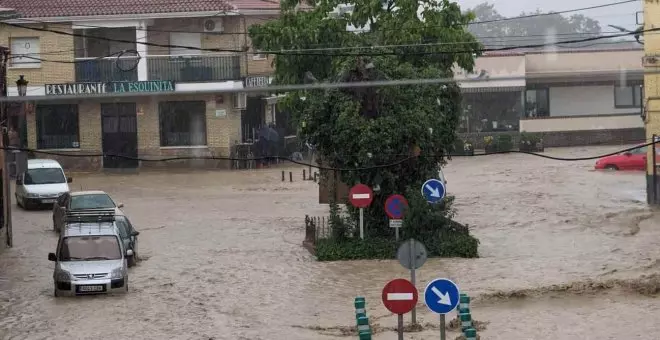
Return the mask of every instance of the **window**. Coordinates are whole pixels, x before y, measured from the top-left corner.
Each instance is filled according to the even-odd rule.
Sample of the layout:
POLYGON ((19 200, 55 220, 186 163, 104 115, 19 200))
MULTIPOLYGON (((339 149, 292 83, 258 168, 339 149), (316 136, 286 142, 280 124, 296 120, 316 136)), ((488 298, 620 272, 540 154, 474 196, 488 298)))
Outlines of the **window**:
POLYGON ((616 86, 614 88, 614 98, 615 108, 630 108, 641 107, 641 105, 643 94, 643 88, 639 85, 633 85, 624 87, 616 86))
POLYGON ((72 196, 70 201, 70 205, 69 209, 72 210, 100 209, 113 209, 117 206, 107 194, 90 194, 88 195, 80 195, 72 196))
POLYGON ((549 117, 549 89, 545 88, 543 89, 531 89, 526 91, 525 98, 525 113, 526 117, 549 117))
POLYGON ((177 146, 205 146, 207 141, 206 138, 206 103, 203 101, 172 101, 159 103, 160 139, 160 143, 162 147, 177 146))
POLYGON ((66 183, 67 181, 61 168, 36 168, 27 170, 24 176, 24 184, 27 185, 55 184, 62 183, 66 183))
POLYGON ((11 63, 12 67, 30 68, 41 67, 40 56, 40 41, 38 37, 21 37, 19 38, 11 38, 11 52, 12 56, 11 63))
POLYGON ((58 104, 56 105, 38 105, 36 111, 37 149, 56 149, 79 148, 79 135, 78 104, 58 104))
POLYGON ((122 254, 118 238, 111 235, 103 236, 82 236, 68 237, 64 238, 61 247, 59 257, 59 261, 75 261, 114 260, 122 259, 122 254))
POLYGON ((196 49, 191 49, 174 47, 170 47, 170 55, 194 55, 201 54, 201 33, 177 32, 170 32, 170 45, 191 47, 196 49))
POLYGON ((253 58, 251 59, 256 60, 265 60, 267 59, 267 55, 259 52, 262 52, 259 50, 254 50, 253 58))

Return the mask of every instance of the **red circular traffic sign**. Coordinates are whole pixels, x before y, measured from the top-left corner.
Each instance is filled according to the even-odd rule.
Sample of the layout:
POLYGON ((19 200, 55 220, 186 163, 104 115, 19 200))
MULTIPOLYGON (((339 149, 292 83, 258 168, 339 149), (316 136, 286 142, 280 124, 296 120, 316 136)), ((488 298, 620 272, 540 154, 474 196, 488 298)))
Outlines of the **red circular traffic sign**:
POLYGON ((387 216, 391 219, 403 219, 408 203, 404 196, 397 194, 395 194, 388 197, 384 205, 387 216))
POLYGON ((355 207, 360 208, 366 208, 372 203, 373 199, 373 192, 371 188, 366 185, 362 184, 357 184, 350 189, 349 194, 349 200, 351 204, 355 207))
POLYGON ((404 314, 409 312, 416 306, 418 299, 418 292, 415 286, 409 281, 405 279, 394 279, 386 284, 382 292, 382 300, 386 308, 393 313, 398 314, 404 314))

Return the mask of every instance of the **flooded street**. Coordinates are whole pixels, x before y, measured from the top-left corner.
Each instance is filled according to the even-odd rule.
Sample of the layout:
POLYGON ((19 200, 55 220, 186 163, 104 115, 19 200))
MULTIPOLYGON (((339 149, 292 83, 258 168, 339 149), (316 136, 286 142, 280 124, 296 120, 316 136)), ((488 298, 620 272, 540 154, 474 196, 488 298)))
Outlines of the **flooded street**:
MULTIPOLYGON (((305 214, 323 215, 328 209, 317 204, 317 185, 301 179, 301 169, 294 167, 294 183, 281 182, 280 169, 239 172, 195 172, 179 173, 147 172, 137 175, 75 174, 72 190, 100 189, 127 206, 124 210, 138 229, 141 255, 145 260, 130 270, 129 295, 54 299, 52 295, 52 263, 47 261, 47 253, 55 249, 51 210, 25 211, 14 207, 14 247, 0 254, 0 339, 92 339, 102 337, 125 339, 355 339, 344 331, 354 324, 353 297, 365 295, 369 318, 382 327, 374 339, 396 339, 396 334, 389 329, 397 323, 380 303, 381 287, 392 278, 410 276, 396 261, 367 261, 319 263, 302 247, 305 214)), ((521 154, 453 159, 445 170, 450 194, 456 195, 457 221, 469 224, 481 242, 479 259, 431 259, 417 272, 418 288, 437 277, 449 277, 475 299, 472 309, 474 319, 488 324, 480 334, 483 339, 600 339, 655 338, 660 301, 650 296, 660 287, 660 218, 660 214, 646 208, 645 178, 642 172, 617 173, 592 171, 594 161, 562 162, 521 154)), ((407 339, 438 339, 437 318, 419 302, 417 319, 430 324, 423 332, 406 334, 407 339)), ((621 149, 617 147, 586 147, 549 150, 544 154, 567 157, 593 156, 621 149)), ((449 333, 448 339, 454 339, 459 333, 449 333)))

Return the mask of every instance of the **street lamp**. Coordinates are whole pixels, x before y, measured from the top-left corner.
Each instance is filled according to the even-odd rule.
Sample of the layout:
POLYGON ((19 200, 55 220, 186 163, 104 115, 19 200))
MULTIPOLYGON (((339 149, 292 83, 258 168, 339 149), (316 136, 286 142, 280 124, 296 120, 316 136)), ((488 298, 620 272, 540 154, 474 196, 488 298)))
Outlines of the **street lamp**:
POLYGON ((19 79, 16 82, 17 87, 18 91, 18 95, 22 97, 22 96, 26 96, 28 83, 30 83, 28 81, 24 79, 24 75, 19 75, 19 79))

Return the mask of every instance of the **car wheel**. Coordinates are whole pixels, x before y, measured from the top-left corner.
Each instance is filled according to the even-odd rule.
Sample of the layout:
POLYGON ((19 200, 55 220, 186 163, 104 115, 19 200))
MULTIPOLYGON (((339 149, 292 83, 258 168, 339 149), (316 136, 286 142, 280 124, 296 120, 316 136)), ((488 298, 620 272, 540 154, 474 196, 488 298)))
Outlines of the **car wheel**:
POLYGON ((607 170, 615 171, 620 169, 615 165, 607 165, 604 168, 607 170))

